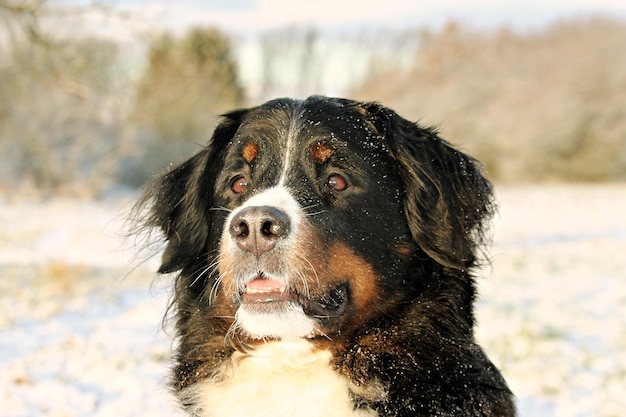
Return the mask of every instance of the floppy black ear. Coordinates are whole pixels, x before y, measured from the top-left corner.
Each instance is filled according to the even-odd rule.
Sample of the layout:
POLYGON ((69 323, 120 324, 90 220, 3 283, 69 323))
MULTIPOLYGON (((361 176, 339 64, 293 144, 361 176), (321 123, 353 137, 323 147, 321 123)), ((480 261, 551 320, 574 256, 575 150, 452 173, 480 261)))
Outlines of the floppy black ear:
POLYGON ((221 158, 223 150, 234 135, 246 110, 240 110, 224 115, 225 119, 215 130, 209 144, 194 156, 155 178, 144 190, 135 207, 135 213, 148 213, 141 221, 143 228, 160 230, 167 243, 158 273, 170 273, 181 269, 190 262, 203 256, 207 256, 206 251, 211 224, 210 215, 213 204, 213 197, 214 180, 222 164, 221 158))
POLYGON ((477 253, 485 238, 485 231, 494 209, 491 183, 482 175, 478 161, 461 152, 439 137, 436 130, 421 127, 401 117, 391 110, 374 103, 366 105, 371 121, 387 142, 390 155, 394 160, 404 183, 405 193, 404 201, 405 213, 414 240, 425 253, 442 265, 460 270, 466 270, 475 264, 477 253))

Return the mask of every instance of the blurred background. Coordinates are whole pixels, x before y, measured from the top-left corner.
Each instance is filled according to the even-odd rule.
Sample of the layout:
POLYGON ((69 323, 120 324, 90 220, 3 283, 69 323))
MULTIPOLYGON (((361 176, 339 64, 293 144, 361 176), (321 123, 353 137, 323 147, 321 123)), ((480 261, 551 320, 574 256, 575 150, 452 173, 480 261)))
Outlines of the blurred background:
POLYGON ((140 186, 171 163, 187 158, 207 143, 221 114, 234 108, 256 105, 278 96, 304 97, 319 94, 379 101, 411 120, 438 127, 445 138, 480 159, 497 188, 501 210, 496 219, 492 266, 482 273, 478 337, 504 373, 518 397, 521 416, 621 416, 626 405, 626 257, 626 121, 626 3, 618 0, 389 1, 181 0, 64 0, 0 0, 0 309, 0 414, 4 416, 178 415, 165 386, 171 335, 158 329, 169 291, 169 280, 155 280, 155 247, 144 254, 145 242, 125 239, 125 216, 140 186))
POLYGON ((609 1, 532 1, 480 2, 471 7, 460 1, 414 3, 393 1, 381 8, 365 1, 311 1, 295 7, 277 0, 253 1, 166 2, 145 0, 86 2, 81 1, 3 0, 0 4, 0 189, 17 190, 27 187, 49 192, 78 192, 98 197, 115 186, 137 187, 170 162, 188 156, 208 141, 219 114, 236 107, 254 105, 278 96, 336 95, 383 102, 411 120, 440 127, 445 137, 482 159, 494 181, 620 181, 626 178, 626 5, 609 1))

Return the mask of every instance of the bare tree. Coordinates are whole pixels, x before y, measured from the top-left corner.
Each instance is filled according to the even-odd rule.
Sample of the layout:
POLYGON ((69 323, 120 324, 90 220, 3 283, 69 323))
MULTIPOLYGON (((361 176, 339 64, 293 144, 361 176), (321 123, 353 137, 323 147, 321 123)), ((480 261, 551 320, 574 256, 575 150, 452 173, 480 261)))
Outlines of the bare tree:
POLYGON ((606 18, 584 18, 558 23, 541 31, 521 34, 505 29, 489 32, 469 29, 459 24, 451 23, 438 32, 422 32, 421 44, 408 73, 384 72, 375 74, 352 93, 357 98, 381 100, 406 115, 422 118, 422 122, 441 126, 447 138, 466 147, 486 163, 489 174, 495 179, 512 181, 563 180, 589 181, 626 180, 626 54, 626 23, 606 18))
POLYGON ((26 184, 45 190, 70 190, 96 195, 115 180, 115 165, 125 145, 124 122, 124 101, 119 94, 120 80, 114 73, 118 49, 113 42, 91 37, 69 38, 54 38, 50 29, 63 25, 65 14, 41 1, 13 3, 5 1, 0 4, 0 17, 3 29, 0 38, 4 41, 0 50, 0 77, 4 80, 0 85, 0 142, 1 174, 4 185, 14 187, 26 184), (46 21, 46 30, 40 24, 44 17, 46 21))

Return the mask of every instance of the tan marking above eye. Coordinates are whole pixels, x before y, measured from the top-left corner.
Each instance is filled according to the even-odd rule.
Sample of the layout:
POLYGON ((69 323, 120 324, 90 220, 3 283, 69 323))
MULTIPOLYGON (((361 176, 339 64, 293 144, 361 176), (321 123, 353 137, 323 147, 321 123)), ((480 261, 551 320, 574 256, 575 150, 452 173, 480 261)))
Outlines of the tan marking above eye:
POLYGON ((255 142, 249 142, 244 146, 242 151, 242 155, 246 162, 250 163, 256 159, 259 153, 259 147, 257 143, 255 142))
POLYGON ((310 155, 313 160, 317 163, 323 163, 327 161, 331 156, 333 152, 331 148, 327 143, 319 142, 311 146, 310 151, 310 155))

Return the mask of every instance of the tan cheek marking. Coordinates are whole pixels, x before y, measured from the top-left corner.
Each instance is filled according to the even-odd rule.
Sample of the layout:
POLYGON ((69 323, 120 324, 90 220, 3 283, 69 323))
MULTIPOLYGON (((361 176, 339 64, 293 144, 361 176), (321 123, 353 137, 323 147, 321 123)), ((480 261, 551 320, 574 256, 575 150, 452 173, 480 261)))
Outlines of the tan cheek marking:
POLYGON ((371 304, 379 297, 380 291, 378 284, 377 276, 372 267, 368 262, 346 246, 340 243, 335 243, 329 249, 329 269, 331 274, 340 278, 348 278, 352 292, 352 296, 356 306, 358 314, 366 314, 371 308, 371 304))
POLYGON ((328 145, 324 143, 319 142, 310 147, 310 155, 313 160, 317 163, 323 163, 327 161, 331 157, 332 153, 332 149, 328 145))
POLYGON ((335 243, 326 247, 313 227, 307 222, 303 222, 300 226, 298 239, 291 251, 289 262, 290 267, 301 272, 302 276, 307 278, 309 288, 314 293, 322 287, 323 291, 347 280, 350 284, 353 299, 355 303, 358 315, 364 317, 371 309, 371 305, 380 295, 380 289, 376 273, 370 264, 343 243, 335 243))
POLYGON ((242 151, 242 155, 246 162, 250 163, 257 158, 259 151, 259 147, 257 143, 253 142, 248 142, 244 147, 242 151))

